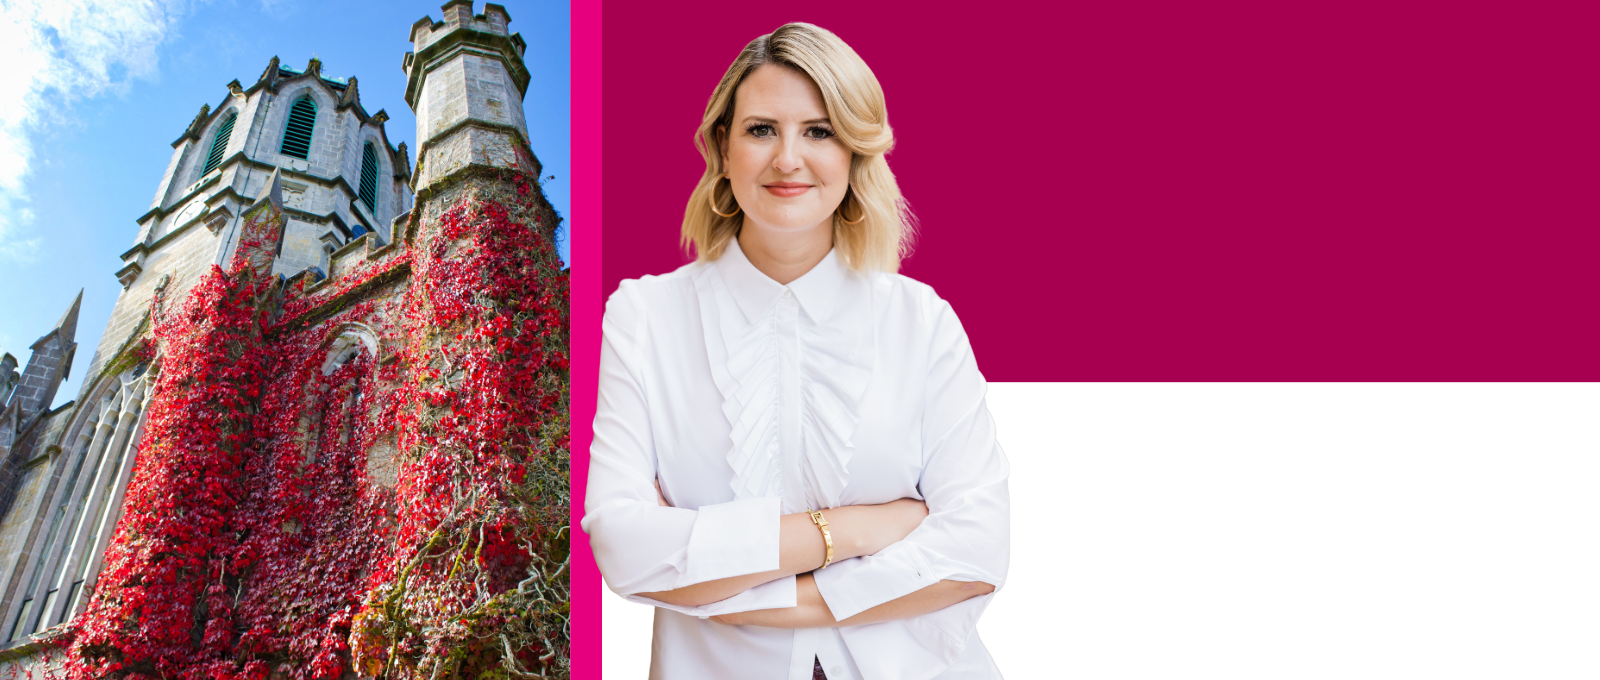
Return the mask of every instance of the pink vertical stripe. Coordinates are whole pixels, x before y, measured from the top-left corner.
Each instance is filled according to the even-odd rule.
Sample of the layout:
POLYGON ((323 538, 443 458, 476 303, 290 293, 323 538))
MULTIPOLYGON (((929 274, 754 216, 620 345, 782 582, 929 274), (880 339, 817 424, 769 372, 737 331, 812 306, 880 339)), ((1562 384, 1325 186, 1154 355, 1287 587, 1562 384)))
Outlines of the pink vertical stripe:
POLYGON ((598 372, 602 308, 600 294, 601 197, 600 83, 601 69, 600 0, 581 0, 572 6, 572 163, 574 180, 569 230, 571 241, 571 442, 572 464, 571 599, 572 677, 576 680, 600 680, 601 671, 599 576, 586 535, 579 529, 585 495, 593 419, 597 403, 595 378, 598 372))

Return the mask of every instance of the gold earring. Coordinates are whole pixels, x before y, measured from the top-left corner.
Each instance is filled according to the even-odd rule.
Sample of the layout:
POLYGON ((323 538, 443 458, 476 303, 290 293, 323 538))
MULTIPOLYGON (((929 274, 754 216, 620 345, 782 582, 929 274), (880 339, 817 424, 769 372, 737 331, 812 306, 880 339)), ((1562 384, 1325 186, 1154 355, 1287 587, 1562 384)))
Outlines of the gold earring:
MULTIPOLYGON (((866 218, 867 214, 863 205, 860 216, 856 221, 851 221, 845 218, 842 210, 843 202, 842 202, 840 207, 836 209, 841 221, 848 225, 855 225, 860 223, 866 218)), ((860 203, 859 198, 856 203, 860 203)))
MULTIPOLYGON (((736 202, 736 209, 734 213, 725 214, 717 210, 717 203, 715 200, 716 189, 720 180, 727 177, 725 172, 715 179, 708 195, 708 201, 713 212, 725 218, 730 218, 739 214, 742 209, 738 207, 736 202)), ((731 178, 730 180, 730 189, 731 187, 731 178)))

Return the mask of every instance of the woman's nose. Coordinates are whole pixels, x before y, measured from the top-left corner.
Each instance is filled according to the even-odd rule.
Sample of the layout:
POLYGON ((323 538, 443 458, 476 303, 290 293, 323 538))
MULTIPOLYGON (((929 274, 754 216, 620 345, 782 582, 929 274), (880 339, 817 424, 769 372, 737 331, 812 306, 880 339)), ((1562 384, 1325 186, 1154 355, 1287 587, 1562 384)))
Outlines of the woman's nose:
POLYGON ((801 169, 803 162, 801 158, 798 140, 791 136, 784 136, 779 142, 777 154, 773 165, 774 169, 783 174, 793 173, 801 169))

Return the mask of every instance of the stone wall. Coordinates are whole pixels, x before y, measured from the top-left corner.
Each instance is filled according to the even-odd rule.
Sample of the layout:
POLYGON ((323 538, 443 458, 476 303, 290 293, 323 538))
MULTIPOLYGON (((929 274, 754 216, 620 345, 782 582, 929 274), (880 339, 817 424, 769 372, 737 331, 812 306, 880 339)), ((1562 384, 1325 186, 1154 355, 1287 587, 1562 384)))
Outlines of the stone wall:
POLYGON ((94 387, 102 367, 131 336, 145 319, 155 290, 170 276, 166 291, 167 299, 177 299, 188 290, 215 264, 222 239, 227 230, 215 235, 202 225, 196 224, 174 235, 147 256, 143 274, 119 294, 110 318, 86 371, 79 397, 89 393, 94 387))
POLYGON ((35 344, 32 355, 19 383, 12 394, 10 403, 18 406, 24 418, 49 407, 66 370, 65 361, 74 345, 69 339, 56 336, 35 344))

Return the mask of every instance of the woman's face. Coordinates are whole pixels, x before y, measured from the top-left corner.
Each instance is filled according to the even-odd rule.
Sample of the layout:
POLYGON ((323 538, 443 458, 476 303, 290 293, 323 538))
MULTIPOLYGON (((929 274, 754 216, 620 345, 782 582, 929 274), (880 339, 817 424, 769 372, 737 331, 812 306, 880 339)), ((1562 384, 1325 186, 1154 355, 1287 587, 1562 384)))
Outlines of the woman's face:
POLYGON ((731 181, 733 194, 746 216, 745 226, 781 232, 796 232, 821 228, 831 230, 829 217, 840 205, 848 188, 852 153, 836 136, 819 89, 802 71, 767 63, 748 74, 736 91, 731 129, 720 131, 723 166, 731 181))

